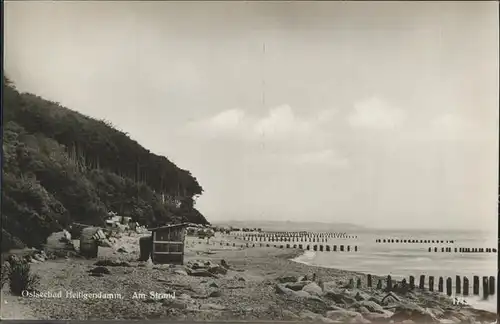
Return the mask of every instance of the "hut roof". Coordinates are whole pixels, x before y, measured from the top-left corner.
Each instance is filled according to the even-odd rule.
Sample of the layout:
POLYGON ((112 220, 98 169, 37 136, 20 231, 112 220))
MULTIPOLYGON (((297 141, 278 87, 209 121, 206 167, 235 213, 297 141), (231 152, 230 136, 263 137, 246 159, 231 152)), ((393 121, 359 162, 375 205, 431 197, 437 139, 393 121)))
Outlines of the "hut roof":
POLYGON ((158 227, 154 228, 147 229, 150 231, 154 231, 169 228, 185 227, 189 226, 189 223, 181 223, 177 224, 171 224, 158 227))

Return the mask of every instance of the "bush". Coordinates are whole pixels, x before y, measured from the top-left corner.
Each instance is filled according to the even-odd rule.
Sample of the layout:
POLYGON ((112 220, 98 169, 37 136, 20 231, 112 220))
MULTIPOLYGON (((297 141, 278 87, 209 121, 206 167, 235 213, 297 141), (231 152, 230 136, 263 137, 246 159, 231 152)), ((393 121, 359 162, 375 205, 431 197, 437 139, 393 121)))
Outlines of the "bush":
POLYGON ((39 276, 31 273, 30 263, 29 262, 16 260, 10 264, 10 269, 8 273, 8 276, 10 284, 10 290, 12 294, 20 296, 23 291, 34 291, 40 280, 39 276))
POLYGON ((1 284, 0 289, 3 289, 4 285, 8 282, 9 276, 10 266, 8 262, 4 262, 2 265, 1 272, 1 284))

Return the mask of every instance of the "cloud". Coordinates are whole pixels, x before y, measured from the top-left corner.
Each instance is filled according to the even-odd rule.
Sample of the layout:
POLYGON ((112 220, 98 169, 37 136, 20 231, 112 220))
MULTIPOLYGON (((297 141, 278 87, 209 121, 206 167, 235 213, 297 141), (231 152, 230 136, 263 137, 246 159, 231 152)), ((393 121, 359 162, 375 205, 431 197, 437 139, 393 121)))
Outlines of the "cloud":
POLYGON ((270 138, 271 139, 281 140, 297 136, 305 135, 314 131, 314 123, 307 120, 298 118, 294 113, 291 107, 287 105, 283 105, 271 109, 268 116, 256 121, 253 127, 252 132, 254 136, 270 138))
POLYGON ((359 102, 354 105, 354 111, 348 117, 348 121, 351 126, 360 128, 383 129, 393 129, 399 126, 404 121, 405 117, 404 113, 400 110, 392 107, 384 101, 376 97, 372 97, 372 98, 359 102))
POLYGON ((336 151, 329 149, 324 150, 311 152, 303 154, 298 155, 293 158, 293 162, 298 165, 315 166, 323 166, 337 168, 345 168, 349 166, 349 160, 346 158, 339 155, 336 151))
POLYGON ((212 136, 237 138, 241 140, 256 141, 263 142, 306 141, 310 142, 319 141, 321 137, 325 135, 325 129, 322 129, 323 125, 334 118, 337 110, 329 109, 325 109, 310 117, 298 116, 289 105, 284 104, 270 109, 265 116, 254 116, 247 114, 242 109, 232 109, 220 112, 213 116, 204 119, 189 123, 188 128, 194 132, 200 133, 204 136, 208 135, 212 136))
POLYGON ((220 113, 214 116, 207 121, 207 126, 214 129, 219 130, 233 130, 238 128, 243 122, 245 116, 245 112, 239 109, 231 109, 233 110, 228 110, 220 113))
POLYGON ((232 110, 227 110, 205 119, 201 120, 192 121, 188 123, 185 129, 190 133, 198 134, 204 136, 213 137, 228 136, 232 137, 238 135, 242 128, 248 128, 245 112, 240 109, 230 109, 232 110))

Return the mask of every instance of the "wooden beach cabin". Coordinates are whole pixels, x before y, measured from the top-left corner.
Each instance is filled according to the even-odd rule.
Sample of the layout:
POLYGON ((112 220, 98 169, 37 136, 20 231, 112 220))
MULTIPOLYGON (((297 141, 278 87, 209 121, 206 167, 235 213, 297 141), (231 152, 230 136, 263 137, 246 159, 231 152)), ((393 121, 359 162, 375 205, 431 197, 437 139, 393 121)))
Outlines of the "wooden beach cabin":
POLYGON ((184 244, 186 233, 187 223, 177 224, 167 225, 155 228, 149 229, 152 233, 152 243, 151 259, 154 264, 183 264, 184 256, 184 244))

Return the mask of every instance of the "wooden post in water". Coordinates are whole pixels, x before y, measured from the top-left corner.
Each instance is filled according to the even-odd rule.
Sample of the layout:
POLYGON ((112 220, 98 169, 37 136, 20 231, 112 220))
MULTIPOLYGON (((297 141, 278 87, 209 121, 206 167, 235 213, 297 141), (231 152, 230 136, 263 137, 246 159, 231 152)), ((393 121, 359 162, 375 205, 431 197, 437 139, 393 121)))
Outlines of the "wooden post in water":
POLYGON ((451 277, 448 277, 446 281, 446 292, 448 296, 451 296, 452 294, 452 281, 451 277))
POLYGON ((489 295, 489 287, 488 278, 487 276, 483 276, 482 280, 483 282, 483 299, 488 299, 489 295))
POLYGON ((387 291, 392 291, 392 279, 390 275, 388 275, 387 278, 387 291))
POLYGON ((489 291, 490 295, 494 295, 495 293, 495 278, 494 276, 490 276, 489 279, 489 291))
POLYGON ((415 288, 415 278, 414 276, 410 276, 409 279, 409 286, 410 290, 414 290, 415 288))
POLYGON ((429 291, 433 292, 434 290, 434 278, 433 276, 429 276, 429 291))
POLYGON ((460 294, 461 292, 461 280, 460 276, 457 275, 456 278, 456 294, 460 294))
POLYGON ((443 292, 443 277, 439 277, 438 286, 438 290, 439 292, 443 292))
POLYGON ((419 285, 419 289, 424 289, 425 285, 425 275, 421 275, 420 278, 419 285))
POLYGON ((379 279, 377 285, 377 289, 382 289, 382 281, 383 280, 379 279))
POLYGON ((463 296, 468 296, 469 294, 469 281, 467 277, 464 277, 463 282, 463 296))
POLYGON ((479 295, 479 276, 474 276, 473 279, 473 294, 475 295, 479 295))
POLYGON ((367 277, 367 287, 370 288, 372 287, 372 278, 371 274, 368 274, 367 277))
POLYGON ((360 278, 357 278, 357 283, 356 287, 359 288, 361 288, 362 285, 361 280, 360 278))

